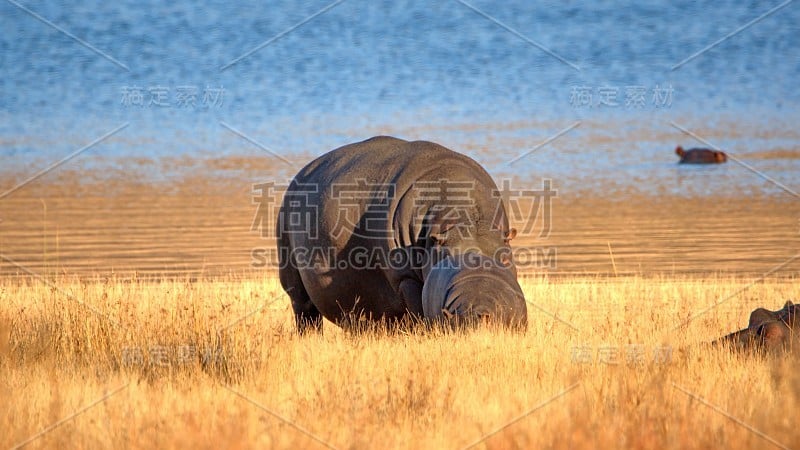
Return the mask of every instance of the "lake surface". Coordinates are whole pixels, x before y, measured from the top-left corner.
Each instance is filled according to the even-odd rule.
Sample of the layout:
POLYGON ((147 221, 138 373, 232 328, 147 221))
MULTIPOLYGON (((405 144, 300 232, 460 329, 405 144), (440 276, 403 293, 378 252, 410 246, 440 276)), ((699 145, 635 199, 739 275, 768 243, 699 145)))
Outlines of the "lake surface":
MULTIPOLYGON (((570 154, 596 162, 612 148, 624 147, 626 158, 644 161, 675 162, 672 151, 677 143, 692 146, 702 144, 673 127, 672 122, 733 153, 798 148, 797 126, 800 110, 800 4, 773 2, 635 2, 598 5, 593 2, 344 1, 304 1, 246 2, 232 6, 225 2, 112 2, 32 2, 1 5, 0 150, 4 165, 64 156, 128 122, 128 126, 94 148, 90 154, 154 157, 180 154, 203 155, 261 151, 220 123, 224 123, 280 154, 317 153, 382 132, 437 141, 481 158, 473 147, 485 148, 507 162, 574 124, 582 123, 542 149, 570 154), (765 17, 687 61, 692 56, 767 13, 765 17), (48 21, 98 50, 92 50, 41 21, 48 21)), ((510 171, 566 173, 562 161, 528 156, 510 171)), ((618 168, 615 164, 579 168, 601 173, 618 168)), ((490 172, 507 169, 490 160, 490 172)), ((795 158, 782 168, 800 169, 795 158)), ((625 170, 652 170, 647 167, 627 166, 625 170)), ((788 183, 788 173, 776 174, 788 183)))
MULTIPOLYGON (((4 190, 75 152, 75 158, 41 178, 39 192, 13 192, 20 204, 4 200, 1 241, 10 242, 36 228, 37 212, 15 226, 11 216, 39 197, 73 207, 76 194, 59 184, 59 172, 71 171, 67 179, 102 191, 130 171, 141 185, 158 185, 166 197, 173 186, 202 178, 223 178, 246 209, 252 183, 290 178, 307 160, 341 145, 381 134, 435 141, 476 158, 497 180, 509 179, 518 187, 538 188, 543 178, 551 179, 563 200, 575 206, 583 196, 620 202, 632 196, 698 199, 737 198, 773 198, 777 205, 795 205, 800 184, 800 2, 634 2, 599 5, 593 2, 329 1, 255 3, 195 2, 0 2, 0 186, 4 190), (677 146, 718 146, 734 157, 726 164, 709 167, 680 167, 673 149, 677 146)), ((752 221, 759 217, 781 229, 754 251, 760 255, 784 244, 797 247, 796 208, 781 206, 770 222, 770 208, 725 217, 721 233, 732 239, 752 239, 752 221)), ((596 246, 597 261, 568 268, 593 271, 608 263, 610 236, 584 242, 580 223, 573 221, 563 236, 564 246, 575 240, 596 246)), ((139 219, 122 204, 111 202, 105 208, 134 222, 151 213, 141 208, 139 219)), ((697 222, 679 222, 684 226, 717 219, 709 208, 694 206, 697 222)), ((677 269, 694 272, 707 267, 708 252, 677 269)), ((699 245, 714 251, 713 227, 708 226, 699 245)), ((240 228, 247 233, 249 210, 240 208, 240 228)), ((602 213, 591 219, 591 229, 603 233, 602 213)), ((641 250, 647 237, 619 245, 641 250)), ((103 241, 86 234, 76 241, 86 245, 103 241)), ((21 247, 36 254, 41 243, 34 240, 21 247)), ((69 256, 77 261, 86 249, 79 246, 69 256)), ((653 212, 644 208, 637 217, 647 219, 653 212)), ((169 230, 159 234, 167 246, 169 230)))

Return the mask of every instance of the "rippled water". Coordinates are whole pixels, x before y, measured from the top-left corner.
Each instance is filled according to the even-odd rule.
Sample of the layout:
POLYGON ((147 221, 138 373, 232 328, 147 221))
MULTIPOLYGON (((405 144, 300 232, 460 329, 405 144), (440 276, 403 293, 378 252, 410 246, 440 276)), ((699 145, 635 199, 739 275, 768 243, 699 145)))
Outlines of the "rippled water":
MULTIPOLYGON (((775 2, 635 2, 598 5, 593 2, 375 1, 349 0, 334 4, 318 1, 237 4, 180 2, 30 2, 1 4, 0 151, 5 163, 63 156, 127 122, 129 126, 92 151, 106 155, 149 156, 260 151, 222 125, 222 121, 278 153, 318 153, 383 131, 442 142, 481 158, 470 146, 482 146, 510 160, 578 121, 595 121, 591 132, 579 126, 548 145, 548 149, 595 158, 621 146, 647 161, 675 162, 671 152, 676 143, 700 144, 669 124, 674 122, 703 136, 721 130, 708 141, 731 151, 798 147, 798 136, 783 132, 796 129, 800 94, 795 85, 800 76, 800 6, 775 2), (675 66, 776 7, 775 11, 680 66, 675 66), (750 133, 725 136, 744 123, 750 133), (195 105, 178 97, 196 90, 195 105), (75 36, 75 40, 47 25, 43 19, 75 36), (498 124, 525 123, 510 130, 498 129, 498 124), (97 53, 76 42, 77 38, 97 49, 97 53)), ((525 158, 515 168, 565 174, 555 158, 525 158)), ((601 175, 617 168, 617 164, 589 168, 601 175)), ((489 161, 492 171, 505 169, 489 161)))
MULTIPOLYGON (((458 1, 278 1, 262 3, 120 1, 116 2, 0 2, 0 186, 6 188, 122 126, 116 133, 69 161, 60 171, 99 169, 110 184, 136 162, 138 182, 186 182, 186 176, 232 178, 239 220, 215 226, 215 210, 205 209, 194 237, 220 245, 202 251, 175 223, 161 230, 172 213, 132 209, 110 199, 106 211, 142 227, 143 241, 108 218, 103 236, 82 225, 93 210, 71 216, 51 205, 50 219, 39 219, 38 211, 14 223, 15 209, 29 201, 39 209, 36 192, 14 193, 21 203, 5 202, 0 245, 18 242, 20 258, 34 260, 46 242, 36 237, 43 224, 56 220, 43 236, 64 231, 60 255, 89 271, 113 263, 163 270, 165 261, 180 266, 190 253, 199 262, 211 252, 217 257, 249 233, 250 184, 274 177, 282 181, 310 158, 338 146, 379 134, 435 141, 475 157, 497 178, 513 177, 517 186, 538 187, 541 178, 551 178, 563 201, 579 205, 582 196, 616 200, 635 195, 703 198, 772 197, 783 204, 800 190, 800 89, 800 4, 789 2, 638 2, 599 4, 594 2, 458 1), (678 167, 674 146, 705 146, 702 141, 726 150, 737 159, 714 167, 678 167), (260 172, 252 158, 263 158, 270 167, 260 172), (250 165, 236 171, 236 160, 250 165), (181 250, 169 250, 179 240, 181 250)), ((731 206, 722 218, 698 206, 676 219, 655 207, 638 211, 637 220, 608 232, 608 221, 625 211, 595 211, 554 231, 565 270, 607 270, 611 242, 628 270, 758 270, 785 257, 774 250, 796 246, 796 208, 785 208, 771 218, 769 206, 738 215, 731 206), (754 243, 719 265, 707 265, 733 242, 754 243), (758 226, 771 231, 754 236, 752 223, 761 219, 758 226), (656 212, 665 216, 661 222, 648 221, 656 212), (703 223, 703 230, 691 235, 691 228, 703 223), (648 251, 652 242, 664 244, 648 251)), ((246 247, 222 259, 248 265, 246 247)), ((79 194, 64 191, 49 197, 54 204, 79 194)), ((164 205, 185 204, 183 200, 166 197, 164 205)), ((215 208, 231 202, 214 200, 215 208)))

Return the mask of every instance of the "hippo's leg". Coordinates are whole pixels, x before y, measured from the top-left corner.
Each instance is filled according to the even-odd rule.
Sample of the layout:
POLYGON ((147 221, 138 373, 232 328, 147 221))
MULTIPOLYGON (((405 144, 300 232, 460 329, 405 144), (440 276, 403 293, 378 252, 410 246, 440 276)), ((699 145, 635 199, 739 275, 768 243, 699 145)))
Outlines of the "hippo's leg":
POLYGON ((289 293, 292 301, 292 305, 295 315, 295 319, 298 331, 301 334, 311 331, 322 332, 322 315, 315 305, 311 302, 304 290, 302 290, 302 294, 299 290, 297 294, 289 293))
POLYGON ((400 284, 400 291, 407 309, 414 315, 421 319, 423 315, 422 298, 422 285, 419 281, 412 279, 405 279, 400 284))
POLYGON ((299 271, 292 267, 281 267, 279 275, 281 283, 290 298, 298 332, 303 334, 309 331, 321 331, 323 322, 321 313, 311 300, 302 282, 299 271))
POLYGON ((322 315, 316 306, 312 302, 303 282, 299 271, 297 261, 288 250, 291 246, 286 235, 279 234, 279 279, 282 286, 290 298, 295 317, 297 329, 301 335, 308 331, 322 331, 322 315))

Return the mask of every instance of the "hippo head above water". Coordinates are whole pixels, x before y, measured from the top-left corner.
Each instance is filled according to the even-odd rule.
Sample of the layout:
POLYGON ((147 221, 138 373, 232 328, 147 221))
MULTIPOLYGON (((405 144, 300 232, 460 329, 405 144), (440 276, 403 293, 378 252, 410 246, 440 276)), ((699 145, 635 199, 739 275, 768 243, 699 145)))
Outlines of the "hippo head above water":
POLYGON ((727 161, 727 156, 724 152, 720 151, 702 148, 696 148, 685 150, 680 146, 676 146, 675 153, 682 158, 678 161, 683 164, 706 164, 723 163, 727 161))
POLYGON ((423 286, 422 297, 423 314, 426 320, 443 322, 450 325, 464 325, 484 323, 495 323, 512 328, 526 329, 527 323, 527 309, 523 293, 517 280, 514 267, 509 263, 504 263, 476 252, 453 254, 448 252, 432 266, 423 286))
POLYGON ((734 349, 748 351, 764 351, 768 352, 783 351, 791 351, 800 345, 800 306, 788 300, 782 309, 775 311, 759 308, 753 311, 750 316, 748 327, 730 334, 714 342, 717 343, 726 343, 734 349))

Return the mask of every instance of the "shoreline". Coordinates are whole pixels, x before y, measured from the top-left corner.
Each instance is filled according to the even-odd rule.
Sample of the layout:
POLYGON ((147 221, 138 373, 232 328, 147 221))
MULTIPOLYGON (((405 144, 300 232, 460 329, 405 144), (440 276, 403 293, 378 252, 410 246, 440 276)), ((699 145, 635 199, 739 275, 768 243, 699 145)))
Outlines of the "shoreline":
MULTIPOLYGON (((0 199, 0 254, 36 273, 57 271, 81 275, 121 273, 217 275, 252 271, 252 249, 274 249, 274 237, 262 237, 253 228, 257 208, 252 185, 274 179, 289 166, 275 164, 263 157, 231 156, 217 160, 214 167, 204 167, 202 161, 178 158, 172 166, 158 166, 145 162, 128 169, 82 171, 71 164, 44 175, 0 199), (184 176, 151 181, 147 169, 180 170, 184 176), (228 176, 219 176, 219 167, 228 167, 228 176)), ((547 223, 542 208, 533 213, 531 198, 519 200, 521 215, 510 220, 521 232, 511 246, 542 257, 546 266, 520 270, 524 275, 569 276, 585 274, 764 274, 795 256, 800 245, 800 202, 789 193, 769 194, 727 190, 711 195, 654 194, 631 189, 621 191, 588 189, 576 184, 565 185, 554 179, 556 192, 547 223)), ((0 191, 6 192, 25 177, 7 178, 0 175, 0 191)), ((20 272, 12 263, 1 261, 0 276, 20 272)), ((797 261, 778 271, 796 274, 800 265, 797 261)), ((269 230, 277 209, 267 212, 269 230)))

